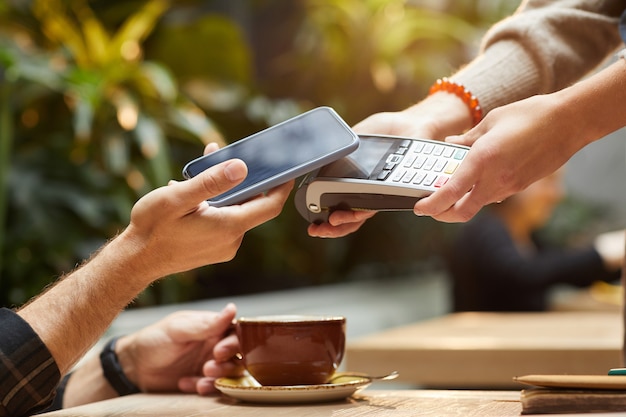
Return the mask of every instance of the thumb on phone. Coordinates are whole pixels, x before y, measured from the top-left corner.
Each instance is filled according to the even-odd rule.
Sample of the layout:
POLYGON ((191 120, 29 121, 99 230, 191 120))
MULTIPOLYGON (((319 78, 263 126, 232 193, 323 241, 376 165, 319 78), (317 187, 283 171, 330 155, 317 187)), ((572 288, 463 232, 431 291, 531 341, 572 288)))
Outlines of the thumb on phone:
POLYGON ((197 203, 211 198, 221 194, 229 190, 242 182, 247 175, 248 170, 246 165, 241 159, 232 159, 216 165, 202 172, 196 176, 181 183, 180 191, 186 194, 186 198, 197 203))

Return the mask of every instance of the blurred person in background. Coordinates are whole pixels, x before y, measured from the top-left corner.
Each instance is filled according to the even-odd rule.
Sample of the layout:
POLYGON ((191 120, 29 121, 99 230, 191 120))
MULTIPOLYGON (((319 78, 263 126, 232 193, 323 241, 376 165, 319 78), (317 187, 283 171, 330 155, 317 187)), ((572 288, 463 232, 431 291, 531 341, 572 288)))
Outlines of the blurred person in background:
POLYGON ((564 196, 562 182, 563 168, 537 181, 524 190, 497 204, 490 205, 469 222, 462 226, 446 257, 453 286, 453 303, 455 311, 544 311, 549 309, 550 291, 558 284, 566 284, 578 287, 587 287, 598 281, 613 282, 619 279, 624 260, 625 234, 622 230, 599 235, 591 246, 577 248, 559 247, 549 244, 537 234, 547 223, 564 196))

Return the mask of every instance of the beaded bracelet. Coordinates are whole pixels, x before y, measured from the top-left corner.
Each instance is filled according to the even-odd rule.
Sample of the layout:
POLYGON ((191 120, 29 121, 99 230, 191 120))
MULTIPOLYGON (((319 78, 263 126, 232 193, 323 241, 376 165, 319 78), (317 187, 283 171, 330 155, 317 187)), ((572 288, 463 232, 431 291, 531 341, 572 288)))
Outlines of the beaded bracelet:
POLYGON ((431 87, 429 91, 429 96, 437 92, 441 91, 456 95, 458 97, 467 105, 471 113, 473 123, 472 127, 476 125, 481 121, 483 115, 482 113, 482 109, 477 98, 468 90, 464 86, 445 77, 441 79, 438 79, 431 87))

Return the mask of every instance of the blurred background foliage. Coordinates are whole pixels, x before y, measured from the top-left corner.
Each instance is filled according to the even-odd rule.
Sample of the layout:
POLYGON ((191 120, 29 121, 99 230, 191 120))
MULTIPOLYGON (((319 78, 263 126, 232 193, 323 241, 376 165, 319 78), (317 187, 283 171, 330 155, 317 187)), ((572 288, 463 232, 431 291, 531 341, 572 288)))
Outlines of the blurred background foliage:
MULTIPOLYGON (((0 3, 0 249, 0 295, 3 305, 19 305, 59 276, 73 268, 126 225, 132 205, 140 196, 172 179, 181 179, 180 170, 187 161, 200 155, 204 144, 213 141, 226 144, 319 105, 333 106, 350 125, 375 112, 401 109, 422 98, 436 78, 447 75, 474 55, 485 28, 516 8, 517 0, 406 1, 402 0, 176 0, 5 0, 0 3)), ((432 262, 446 239, 450 227, 425 218, 417 220, 409 213, 379 214, 357 234, 335 241, 308 238, 305 224, 289 201, 280 217, 248 233, 236 259, 230 263, 206 267, 161 281, 145 291, 135 305, 151 305, 380 276, 400 275, 432 262)))

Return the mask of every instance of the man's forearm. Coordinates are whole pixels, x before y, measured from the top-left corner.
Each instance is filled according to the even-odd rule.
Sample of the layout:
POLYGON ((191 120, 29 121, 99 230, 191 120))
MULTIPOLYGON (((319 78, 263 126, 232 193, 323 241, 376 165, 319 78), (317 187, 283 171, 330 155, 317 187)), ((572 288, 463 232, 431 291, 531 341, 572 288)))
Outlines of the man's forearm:
POLYGON ((118 395, 105 378, 102 369, 98 355, 94 356, 85 361, 79 368, 72 372, 64 392, 63 403, 63 408, 68 408, 80 405, 117 397, 118 395))
POLYGON ((43 294, 19 310, 18 314, 28 322, 46 345, 53 356, 61 373, 65 374, 98 339, 122 309, 136 297, 152 280, 147 271, 140 269, 138 260, 141 256, 141 248, 135 247, 123 233, 105 246, 96 256, 76 270, 61 279, 43 294))

